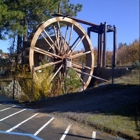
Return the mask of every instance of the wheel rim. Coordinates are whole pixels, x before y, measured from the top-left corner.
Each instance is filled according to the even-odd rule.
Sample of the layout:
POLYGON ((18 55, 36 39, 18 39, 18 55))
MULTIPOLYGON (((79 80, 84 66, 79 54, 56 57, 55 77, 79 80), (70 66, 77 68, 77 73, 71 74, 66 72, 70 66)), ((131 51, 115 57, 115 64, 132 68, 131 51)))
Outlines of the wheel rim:
POLYGON ((91 75, 93 74, 94 66, 94 56, 91 42, 87 34, 84 30, 78 23, 73 20, 69 18, 57 17, 55 17, 41 24, 37 29, 32 39, 29 52, 29 62, 30 68, 31 70, 33 65, 34 67, 35 72, 41 69, 42 68, 46 68, 50 66, 51 65, 55 67, 56 67, 56 69, 52 77, 51 82, 59 72, 65 72, 65 70, 71 68, 76 71, 77 75, 80 79, 83 84, 83 88, 86 89, 89 84, 91 80, 91 75), (50 59, 45 64, 41 65, 39 65, 40 59, 41 58, 38 57, 50 59))

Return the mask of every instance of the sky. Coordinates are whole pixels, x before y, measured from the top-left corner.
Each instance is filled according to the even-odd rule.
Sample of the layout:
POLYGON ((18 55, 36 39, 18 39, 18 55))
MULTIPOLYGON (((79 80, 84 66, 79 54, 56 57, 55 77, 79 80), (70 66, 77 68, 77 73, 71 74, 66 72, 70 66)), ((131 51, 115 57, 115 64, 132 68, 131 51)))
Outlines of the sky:
MULTIPOLYGON (((108 25, 115 25, 117 29, 117 47, 119 43, 125 43, 129 44, 133 42, 134 40, 139 38, 140 36, 140 21, 139 23, 140 17, 140 1, 138 0, 70 0, 70 3, 76 4, 79 3, 83 5, 82 11, 78 13, 76 18, 90 22, 98 25, 101 23, 107 22, 105 23, 108 25)), ((113 48, 113 33, 107 33, 107 50, 112 50, 113 48)), ((4 50, 2 51, 4 52, 8 52, 7 48, 8 48, 10 43, 9 40, 5 41, 1 41, 0 39, 0 49, 4 50)), ((95 33, 91 33, 91 40, 93 47, 97 47, 97 34, 95 33)), ((87 28, 88 26, 81 24, 81 25, 87 32, 87 28)))

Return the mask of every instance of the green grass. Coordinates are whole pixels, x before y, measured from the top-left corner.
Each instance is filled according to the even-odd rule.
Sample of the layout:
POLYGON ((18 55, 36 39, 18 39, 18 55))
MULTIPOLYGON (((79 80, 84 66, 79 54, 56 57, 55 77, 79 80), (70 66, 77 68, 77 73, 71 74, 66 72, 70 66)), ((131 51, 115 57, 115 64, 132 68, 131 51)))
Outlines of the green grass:
POLYGON ((116 84, 120 83, 118 84, 130 85, 140 85, 140 70, 132 70, 132 72, 131 73, 126 75, 119 78, 116 78, 114 81, 115 85, 116 84))
MULTIPOLYGON (((131 136, 127 138, 130 139, 140 139, 140 103, 140 98, 134 101, 131 101, 131 103, 127 102, 126 103, 125 105, 120 108, 116 108, 118 109, 112 111, 111 114, 102 113, 95 114, 87 118, 87 122, 97 128, 103 131, 106 131, 114 135, 124 135, 121 137, 124 137, 131 136)), ((115 91, 127 88, 127 89, 133 87, 133 86, 137 86, 137 92, 139 92, 140 90, 140 70, 133 70, 129 75, 123 76, 114 80, 115 85, 111 87, 108 89, 111 93, 111 91, 115 91)), ((107 83, 110 84, 111 82, 111 81, 107 83)), ((132 93, 133 95, 133 90, 132 93)))
POLYGON ((123 135, 123 137, 129 136, 134 138, 135 139, 139 139, 140 129, 140 104, 137 102, 133 102, 135 103, 128 104, 123 107, 113 111, 112 112, 111 114, 95 114, 89 117, 87 120, 89 124, 93 125, 102 131, 106 131, 114 135, 120 135, 120 136, 123 135), (119 134, 120 133, 121 133, 121 135, 119 134))

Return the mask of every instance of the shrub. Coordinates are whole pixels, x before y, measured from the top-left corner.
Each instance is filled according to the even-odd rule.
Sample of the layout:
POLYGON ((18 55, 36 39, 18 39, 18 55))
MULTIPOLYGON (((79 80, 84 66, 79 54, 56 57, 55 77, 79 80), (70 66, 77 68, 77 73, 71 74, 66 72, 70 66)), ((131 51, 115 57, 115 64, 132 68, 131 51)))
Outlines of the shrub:
POLYGON ((52 74, 50 74, 50 68, 49 70, 45 69, 42 69, 42 71, 40 73, 38 72, 34 74, 33 78, 32 80, 32 76, 31 72, 27 72, 24 68, 25 67, 21 67, 24 69, 17 74, 17 75, 19 78, 19 82, 21 87, 25 94, 21 96, 19 100, 20 100, 20 102, 30 101, 31 100, 33 101, 45 98, 45 97, 49 96, 52 85, 50 82, 50 78, 52 77, 52 74))
POLYGON ((140 67, 140 61, 137 60, 136 62, 132 64, 132 67, 136 69, 139 69, 140 67))
POLYGON ((65 88, 64 86, 64 88, 66 93, 75 92, 82 86, 82 84, 79 77, 78 76, 75 70, 74 70, 70 68, 69 68, 67 72, 67 76, 64 77, 65 88))
POLYGON ((57 96, 69 93, 75 92, 79 90, 80 87, 81 89, 82 84, 80 80, 80 79, 75 71, 76 70, 74 70, 70 68, 67 71, 67 72, 66 76, 63 77, 62 73, 59 73, 53 80, 52 85, 51 92, 50 96, 57 96))

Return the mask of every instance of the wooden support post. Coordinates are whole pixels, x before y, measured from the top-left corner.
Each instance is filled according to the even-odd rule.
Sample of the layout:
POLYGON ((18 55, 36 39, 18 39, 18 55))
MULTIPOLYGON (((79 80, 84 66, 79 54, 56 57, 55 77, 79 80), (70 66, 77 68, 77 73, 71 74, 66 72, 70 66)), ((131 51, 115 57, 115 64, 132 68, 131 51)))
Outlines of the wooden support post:
POLYGON ((112 86, 114 83, 114 69, 116 66, 116 27, 114 25, 113 38, 113 50, 112 63, 112 86))
POLYGON ((98 59, 97 62, 98 60, 97 65, 98 67, 102 67, 102 33, 99 33, 98 36, 98 59))
POLYGON ((13 101, 15 98, 15 73, 14 71, 14 75, 13 84, 13 101))
POLYGON ((103 32, 104 30, 103 35, 103 63, 102 67, 106 67, 106 36, 107 28, 106 23, 105 21, 103 28, 103 32))
POLYGON ((32 72, 31 70, 32 73, 31 86, 30 98, 30 102, 31 104, 32 100, 34 92, 34 64, 32 67, 32 72))
POLYGON ((117 33, 116 28, 114 25, 113 39, 113 64, 112 64, 114 68, 116 65, 116 31, 117 33))
POLYGON ((97 58, 98 56, 97 61, 97 67, 100 67, 100 34, 98 32, 98 53, 97 58))

